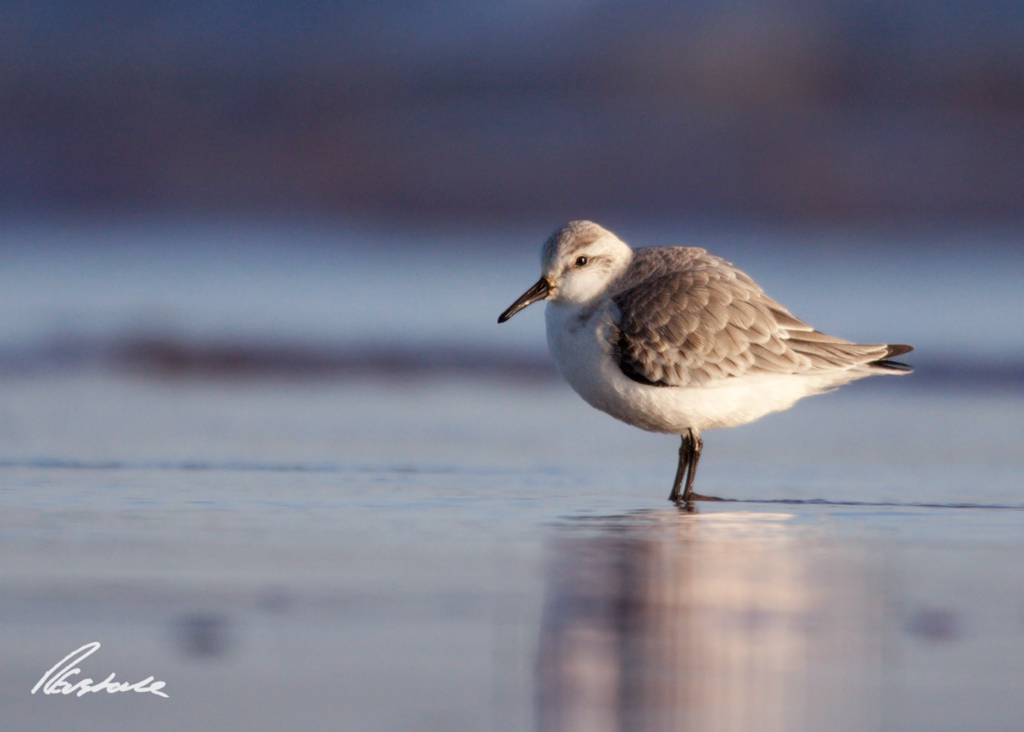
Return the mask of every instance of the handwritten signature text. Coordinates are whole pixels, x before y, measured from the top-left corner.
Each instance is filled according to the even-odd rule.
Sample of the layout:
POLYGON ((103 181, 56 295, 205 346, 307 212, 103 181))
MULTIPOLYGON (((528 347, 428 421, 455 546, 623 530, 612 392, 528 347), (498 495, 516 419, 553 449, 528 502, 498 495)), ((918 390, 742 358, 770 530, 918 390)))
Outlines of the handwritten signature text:
POLYGON ((114 681, 115 673, 111 673, 106 679, 96 684, 91 678, 83 678, 72 684, 69 679, 82 671, 76 666, 100 648, 100 642, 91 642, 69 654, 50 669, 33 687, 31 693, 34 694, 41 689, 44 694, 59 694, 68 695, 74 693, 79 697, 87 693, 96 693, 104 690, 110 693, 133 691, 140 693, 151 693, 165 698, 169 695, 161 691, 167 684, 163 681, 154 681, 154 677, 150 676, 134 684, 114 681))

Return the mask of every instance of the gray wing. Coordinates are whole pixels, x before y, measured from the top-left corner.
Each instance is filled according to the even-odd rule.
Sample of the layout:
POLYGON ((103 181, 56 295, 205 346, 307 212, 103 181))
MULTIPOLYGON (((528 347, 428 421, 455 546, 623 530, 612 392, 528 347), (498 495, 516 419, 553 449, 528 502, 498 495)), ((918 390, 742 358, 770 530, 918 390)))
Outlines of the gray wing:
POLYGON ((621 314, 613 350, 624 374, 641 383, 666 386, 691 386, 754 373, 798 373, 845 370, 869 363, 885 368, 898 367, 881 361, 910 347, 856 344, 820 333, 763 293, 750 277, 723 260, 696 248, 673 247, 637 250, 629 270, 616 286, 613 299, 621 314))

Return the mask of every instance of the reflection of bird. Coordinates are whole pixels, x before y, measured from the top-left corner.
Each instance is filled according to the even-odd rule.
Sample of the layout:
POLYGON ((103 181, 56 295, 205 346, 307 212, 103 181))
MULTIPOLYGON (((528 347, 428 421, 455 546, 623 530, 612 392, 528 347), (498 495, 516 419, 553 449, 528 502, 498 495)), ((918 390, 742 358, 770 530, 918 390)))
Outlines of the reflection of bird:
POLYGON ((677 471, 670 500, 701 498, 691 491, 702 446, 700 431, 745 424, 771 412, 787 409, 800 399, 870 375, 907 373, 911 367, 888 359, 913 350, 907 345, 860 345, 819 333, 762 292, 750 277, 727 262, 696 247, 662 247, 633 250, 612 233, 589 221, 572 221, 554 233, 542 248, 542 278, 499 316, 499 324, 535 301, 549 300, 546 315, 548 342, 561 374, 587 403, 629 424, 651 431, 682 435, 677 471))

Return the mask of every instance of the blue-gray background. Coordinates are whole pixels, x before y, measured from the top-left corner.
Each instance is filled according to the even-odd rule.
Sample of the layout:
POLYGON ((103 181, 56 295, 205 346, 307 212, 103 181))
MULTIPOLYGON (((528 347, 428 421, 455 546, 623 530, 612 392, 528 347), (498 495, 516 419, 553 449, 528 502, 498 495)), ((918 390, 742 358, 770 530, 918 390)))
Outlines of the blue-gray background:
POLYGON ((1014 2, 488 3, 148 3, 0 1, 0 702, 5 729, 695 730, 1010 730, 1024 721, 1024 326, 1024 10, 1014 2), (495 317, 537 278, 539 245, 555 226, 571 218, 597 219, 634 245, 696 244, 732 260, 799 316, 837 337, 913 344, 914 375, 863 381, 745 427, 708 434, 698 484, 703 492, 744 500, 681 512, 666 502, 678 439, 636 431, 588 408, 556 376, 545 347, 541 305, 498 327, 495 317), (84 675, 166 679, 171 698, 31 696, 32 685, 57 659, 92 640, 103 643, 84 675))
POLYGON ((222 212, 437 218, 662 216, 784 220, 1018 220, 1024 200, 1024 8, 1010 0, 975 3, 952 0, 628 3, 621 0, 487 3, 445 2, 130 3, 4 0, 0 5, 0 199, 7 210, 222 212))
POLYGON ((101 358, 142 368, 347 372, 362 362, 401 368, 448 367, 472 357, 500 368, 502 346, 529 346, 514 368, 551 373, 540 342, 515 326, 496 332, 477 308, 498 308, 533 279, 526 267, 546 233, 568 218, 594 218, 635 244, 698 244, 737 262, 802 317, 848 338, 912 342, 927 379, 1020 380, 1024 356, 1019 314, 1020 229, 1024 205, 1024 8, 1014 2, 695 2, 329 3, 202 3, 16 2, 0 1, 0 222, 8 303, 0 336, 0 366, 17 369, 101 358))

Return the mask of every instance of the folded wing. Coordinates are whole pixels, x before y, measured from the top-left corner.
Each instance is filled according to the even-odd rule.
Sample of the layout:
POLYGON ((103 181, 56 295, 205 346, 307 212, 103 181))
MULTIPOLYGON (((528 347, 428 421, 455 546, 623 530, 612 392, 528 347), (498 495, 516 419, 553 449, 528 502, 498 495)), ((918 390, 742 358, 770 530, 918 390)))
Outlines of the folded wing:
POLYGON ((913 349, 909 346, 880 344, 862 345, 822 334, 791 314, 787 309, 764 294, 749 276, 721 259, 696 248, 673 247, 637 250, 630 268, 617 287, 612 299, 621 313, 613 351, 624 374, 641 383, 663 386, 697 386, 735 377, 759 373, 806 373, 868 368, 902 371, 910 367, 887 359, 913 349))

